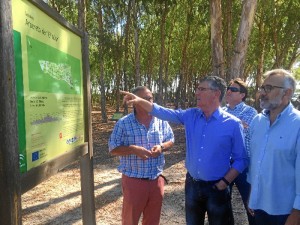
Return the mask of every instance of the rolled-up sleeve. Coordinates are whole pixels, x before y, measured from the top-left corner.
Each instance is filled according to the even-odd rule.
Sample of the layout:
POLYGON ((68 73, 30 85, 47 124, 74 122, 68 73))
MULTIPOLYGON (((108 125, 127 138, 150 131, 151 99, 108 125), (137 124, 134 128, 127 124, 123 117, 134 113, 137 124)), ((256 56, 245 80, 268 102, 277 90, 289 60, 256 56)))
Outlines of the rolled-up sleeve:
POLYGON ((124 145, 123 140, 125 139, 123 138, 124 132, 122 126, 121 120, 119 120, 116 124, 111 134, 108 142, 109 152, 116 148, 117 147, 124 145))

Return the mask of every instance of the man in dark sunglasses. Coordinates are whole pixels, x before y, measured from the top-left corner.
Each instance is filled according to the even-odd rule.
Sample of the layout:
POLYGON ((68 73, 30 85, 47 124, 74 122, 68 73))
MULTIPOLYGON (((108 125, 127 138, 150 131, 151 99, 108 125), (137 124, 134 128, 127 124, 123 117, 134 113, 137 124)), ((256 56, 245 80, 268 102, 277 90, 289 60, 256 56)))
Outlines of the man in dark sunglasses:
MULTIPOLYGON (((226 103, 227 103, 225 107, 223 107, 224 110, 237 117, 241 120, 244 128, 245 144, 246 150, 249 158, 250 157, 249 150, 250 141, 249 132, 249 126, 254 117, 257 115, 257 111, 252 107, 246 104, 245 101, 247 97, 248 93, 247 86, 245 82, 240 78, 236 78, 229 83, 225 97, 226 103)), ((244 173, 239 174, 237 178, 232 182, 230 186, 232 191, 233 184, 235 184, 242 198, 243 203, 247 213, 248 221, 249 225, 255 225, 254 217, 248 212, 247 207, 247 201, 249 196, 250 190, 250 185, 247 181, 247 177, 248 167, 242 172, 244 173)))

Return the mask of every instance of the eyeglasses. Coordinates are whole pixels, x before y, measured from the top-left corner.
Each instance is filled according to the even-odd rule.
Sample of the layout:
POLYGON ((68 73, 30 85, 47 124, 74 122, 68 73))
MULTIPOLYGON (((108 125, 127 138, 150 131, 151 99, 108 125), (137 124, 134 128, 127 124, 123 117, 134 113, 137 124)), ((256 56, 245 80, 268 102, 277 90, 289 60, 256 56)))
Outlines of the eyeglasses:
POLYGON ((198 87, 197 90, 198 91, 205 91, 210 90, 214 90, 216 89, 202 87, 198 87))
POLYGON ((269 93, 275 88, 285 89, 284 88, 284 87, 277 86, 267 85, 263 85, 257 89, 259 90, 257 91, 261 91, 259 92, 264 91, 265 93, 269 93))
POLYGON ((227 91, 230 90, 232 92, 240 92, 240 89, 236 87, 230 86, 228 88, 227 86, 227 91))

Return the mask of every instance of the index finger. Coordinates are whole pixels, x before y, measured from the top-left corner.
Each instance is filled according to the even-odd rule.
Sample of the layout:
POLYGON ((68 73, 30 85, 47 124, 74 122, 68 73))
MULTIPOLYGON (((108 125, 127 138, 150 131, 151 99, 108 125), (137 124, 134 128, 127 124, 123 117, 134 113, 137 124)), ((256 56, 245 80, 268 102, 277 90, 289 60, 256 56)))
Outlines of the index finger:
POLYGON ((120 90, 118 91, 122 94, 129 94, 129 92, 120 90))
POLYGON ((124 91, 120 90, 120 93, 124 95, 127 95, 131 97, 134 97, 135 95, 127 91, 124 91))

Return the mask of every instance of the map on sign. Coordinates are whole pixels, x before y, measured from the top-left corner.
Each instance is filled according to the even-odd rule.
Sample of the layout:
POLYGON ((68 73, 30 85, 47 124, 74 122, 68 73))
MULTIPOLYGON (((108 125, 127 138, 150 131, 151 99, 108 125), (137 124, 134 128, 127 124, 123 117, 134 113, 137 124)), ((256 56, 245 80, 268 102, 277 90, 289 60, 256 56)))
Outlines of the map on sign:
POLYGON ((82 94, 81 72, 80 63, 79 59, 72 56, 40 41, 29 36, 26 36, 27 42, 28 63, 29 81, 29 85, 30 91, 46 92, 51 93, 78 94, 82 94))
POLYGON ((49 75, 55 79, 65 81, 72 89, 74 85, 73 84, 71 73, 71 66, 63 63, 56 63, 48 61, 43 60, 39 60, 39 62, 41 69, 45 74, 49 75))

